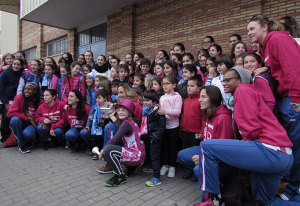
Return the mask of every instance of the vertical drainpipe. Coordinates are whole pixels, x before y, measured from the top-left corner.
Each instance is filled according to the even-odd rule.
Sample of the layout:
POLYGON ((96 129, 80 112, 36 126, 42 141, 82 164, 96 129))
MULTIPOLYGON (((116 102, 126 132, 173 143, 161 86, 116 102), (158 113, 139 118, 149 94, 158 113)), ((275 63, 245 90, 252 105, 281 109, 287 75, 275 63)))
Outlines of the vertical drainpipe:
POLYGON ((136 34, 135 36, 136 32, 136 11, 137 5, 135 4, 133 5, 132 6, 132 34, 131 39, 132 37, 131 45, 132 43, 131 47, 132 49, 131 48, 132 53, 135 53, 136 39, 136 34))

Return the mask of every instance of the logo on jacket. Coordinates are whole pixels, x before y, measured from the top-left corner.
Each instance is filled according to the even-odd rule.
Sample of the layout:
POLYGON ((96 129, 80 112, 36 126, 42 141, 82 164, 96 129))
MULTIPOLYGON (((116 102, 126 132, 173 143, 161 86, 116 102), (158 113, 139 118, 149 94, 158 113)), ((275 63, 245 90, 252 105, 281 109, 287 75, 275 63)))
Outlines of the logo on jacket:
POLYGON ((269 56, 267 56, 264 61, 266 64, 267 60, 268 62, 269 56))

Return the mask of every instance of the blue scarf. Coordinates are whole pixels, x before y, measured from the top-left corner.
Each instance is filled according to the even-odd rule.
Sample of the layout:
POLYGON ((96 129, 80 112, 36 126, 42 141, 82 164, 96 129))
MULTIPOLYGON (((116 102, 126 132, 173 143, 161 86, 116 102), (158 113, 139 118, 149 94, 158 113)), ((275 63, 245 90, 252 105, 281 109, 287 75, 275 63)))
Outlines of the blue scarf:
POLYGON ((92 126, 91 131, 91 135, 103 135, 103 129, 100 125, 102 117, 103 117, 103 114, 100 110, 100 105, 98 105, 94 114, 92 126))
POLYGON ((91 92, 90 88, 87 89, 86 98, 86 103, 89 105, 94 106, 92 105, 91 104, 91 92))
POLYGON ((156 104, 154 104, 149 107, 147 107, 143 106, 142 116, 143 114, 143 116, 147 115, 152 112, 152 111, 158 107, 158 105, 156 104))
POLYGON ((42 85, 43 86, 49 87, 51 81, 53 77, 53 74, 49 75, 49 76, 45 74, 43 78, 42 85))

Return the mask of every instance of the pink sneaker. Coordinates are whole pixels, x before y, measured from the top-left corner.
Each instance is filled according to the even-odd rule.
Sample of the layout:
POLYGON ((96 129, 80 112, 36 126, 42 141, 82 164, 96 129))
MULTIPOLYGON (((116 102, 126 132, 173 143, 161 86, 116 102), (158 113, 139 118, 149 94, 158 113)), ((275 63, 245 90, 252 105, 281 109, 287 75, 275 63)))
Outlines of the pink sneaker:
POLYGON ((204 202, 200 203, 196 203, 192 206, 217 206, 211 201, 213 200, 209 199, 204 202))
POLYGON ((219 201, 217 200, 213 200, 210 198, 201 203, 195 203, 193 206, 225 206, 225 203, 223 203, 220 205, 219 201))

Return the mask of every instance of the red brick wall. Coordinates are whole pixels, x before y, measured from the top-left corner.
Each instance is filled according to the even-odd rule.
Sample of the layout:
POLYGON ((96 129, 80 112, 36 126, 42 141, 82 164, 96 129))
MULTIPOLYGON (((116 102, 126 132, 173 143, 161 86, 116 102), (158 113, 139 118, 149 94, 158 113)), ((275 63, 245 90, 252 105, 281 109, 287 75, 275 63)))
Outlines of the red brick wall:
POLYGON ((286 16, 293 16, 300 25, 300 1, 298 0, 265 0, 265 3, 263 9, 263 13, 267 16, 276 20, 279 20, 281 17, 286 16))
POLYGON ((110 53, 122 54, 126 55, 125 54, 132 51, 134 46, 133 19, 134 6, 128 6, 123 8, 120 12, 114 14, 108 17, 107 26, 107 55, 112 54, 110 53))
POLYGON ((60 29, 48 26, 43 25, 43 42, 48 42, 50 41, 67 35, 67 30, 60 29))
POLYGON ((120 12, 108 17, 107 40, 107 54, 114 53, 123 60, 126 53, 132 50, 143 53, 146 57, 153 58, 159 49, 170 50, 175 42, 182 42, 186 47, 186 51, 196 55, 197 51, 202 48, 202 40, 207 35, 212 35, 217 43, 222 46, 224 53, 229 52, 229 38, 231 34, 236 33, 240 34, 246 44, 249 44, 246 28, 248 20, 254 15, 262 13, 273 18, 278 19, 282 16, 289 15, 295 16, 297 20, 300 20, 300 4, 299 0, 228 0, 221 1, 215 0, 185 0, 181 1, 175 0, 152 0, 127 9, 123 8, 120 12), (132 44, 128 43, 133 39, 132 44))
POLYGON ((20 23, 20 50, 25 50, 36 46, 41 40, 40 38, 41 26, 42 25, 34 23, 27 21, 21 20, 20 23))
POLYGON ((27 21, 21 20, 20 23, 20 50, 25 50, 33 47, 37 47, 37 58, 44 57, 45 57, 46 53, 45 43, 66 36, 68 36, 68 49, 74 56, 75 50, 75 43, 74 45, 75 40, 76 30, 64 30, 48 26, 35 23, 27 21))
MULTIPOLYGON (((255 14, 262 13, 277 20, 282 16, 291 15, 300 23, 300 0, 209 0, 152 0, 136 5, 132 5, 122 8, 121 11, 109 16, 107 22, 107 54, 115 54, 124 60, 126 53, 131 51, 142 52, 147 57, 152 59, 160 48, 169 51, 175 42, 182 42, 186 47, 186 51, 196 55, 197 51, 202 48, 202 40, 207 35, 212 35, 217 43, 221 45, 226 54, 228 51, 228 40, 230 35, 234 33, 239 33, 242 37, 245 43, 249 44, 247 36, 246 28, 248 20, 255 14)), ((64 30, 47 26, 43 26, 27 21, 21 21, 20 28, 20 49, 24 50, 37 46, 37 57, 45 56, 45 48, 44 43, 64 36, 68 36, 69 43, 68 44, 69 51, 74 54, 76 50, 76 30, 64 30)))

